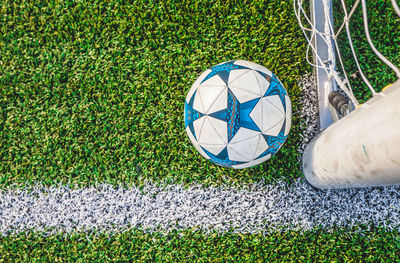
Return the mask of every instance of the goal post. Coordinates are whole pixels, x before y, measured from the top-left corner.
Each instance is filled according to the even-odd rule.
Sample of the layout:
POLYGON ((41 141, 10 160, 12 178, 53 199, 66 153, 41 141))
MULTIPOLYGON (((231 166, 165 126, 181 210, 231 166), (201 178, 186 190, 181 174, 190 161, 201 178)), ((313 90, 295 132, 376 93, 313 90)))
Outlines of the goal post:
POLYGON ((321 133, 308 144, 303 155, 303 170, 307 180, 312 186, 319 188, 337 188, 360 187, 389 185, 400 184, 400 81, 398 81, 380 93, 340 120, 334 123, 321 133))
MULTIPOLYGON (((306 6, 303 0, 294 0, 294 7, 296 16, 308 42, 306 59, 315 69, 315 85, 318 91, 319 125, 319 134, 308 144, 303 153, 303 170, 306 180, 313 186, 321 189, 379 186, 400 184, 400 80, 398 80, 379 94, 363 72, 353 44, 350 29, 350 23, 357 8, 361 9, 363 16, 356 19, 362 19, 365 34, 364 38, 368 40, 370 48, 380 60, 393 70, 396 76, 400 79, 400 72, 396 65, 382 55, 374 45, 369 32, 367 0, 354 0, 350 8, 345 5, 352 1, 340 0, 335 0, 335 8, 333 8, 333 0, 308 0, 306 6), (338 40, 341 33, 346 35, 353 65, 370 93, 374 96, 361 106, 355 96, 343 62, 338 40), (341 12, 343 18, 338 25, 334 25, 335 19, 334 12, 341 12), (311 60, 308 55, 313 55, 311 60)), ((390 0, 396 15, 400 15, 398 5, 395 0, 390 0)))
POLYGON ((336 82, 330 78, 329 73, 324 67, 331 68, 336 68, 335 53, 335 47, 333 39, 329 36, 333 34, 333 28, 329 25, 333 25, 332 4, 333 3, 329 2, 327 8, 321 0, 311 0, 311 18, 316 30, 320 32, 327 32, 328 35, 316 34, 313 40, 316 53, 320 55, 318 60, 316 56, 313 58, 315 65, 315 72, 318 91, 319 123, 319 127, 323 130, 333 123, 333 119, 329 107, 328 97, 330 92, 337 90, 336 82))

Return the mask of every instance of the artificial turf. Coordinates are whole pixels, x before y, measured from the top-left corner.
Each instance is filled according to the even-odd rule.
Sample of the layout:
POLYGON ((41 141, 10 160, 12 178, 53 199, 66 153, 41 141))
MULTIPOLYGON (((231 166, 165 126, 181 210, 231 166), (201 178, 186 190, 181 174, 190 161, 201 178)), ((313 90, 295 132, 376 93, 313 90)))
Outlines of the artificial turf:
MULTIPOLYGON (((390 1, 382 0, 377 1, 367 1, 369 29, 372 41, 376 48, 395 65, 400 69, 400 19, 395 13, 390 1)), ((354 48, 358 58, 362 70, 375 90, 379 92, 386 86, 395 82, 397 78, 394 72, 374 54, 369 44, 365 35, 361 5, 361 2, 351 18, 350 29, 352 39, 354 43, 354 48)), ((363 82, 360 74, 355 64, 344 28, 338 38, 338 43, 343 59, 344 67, 347 72, 347 76, 352 84, 353 91, 357 99, 362 103, 371 98, 372 94, 368 89, 367 85, 363 82)), ((343 24, 343 12, 334 12, 335 16, 335 25, 336 31, 343 24)), ((341 1, 334 1, 334 7, 336 11, 342 9, 341 1)), ((346 0, 347 9, 354 5, 355 0, 346 0)), ((338 67, 341 68, 339 61, 337 61, 338 67)))
MULTIPOLYGON (((298 148, 300 140, 300 89, 297 85, 298 78, 312 70, 305 61, 306 43, 295 19, 291 1, 130 1, 12 1, 2 0, 0 4, 0 189, 13 184, 19 186, 39 182, 49 185, 68 182, 73 186, 86 186, 101 182, 142 184, 146 181, 191 184, 245 184, 264 180, 267 184, 279 180, 290 180, 301 176, 298 148), (264 65, 276 73, 288 90, 293 104, 293 126, 288 140, 276 156, 262 165, 246 170, 230 170, 215 165, 203 159, 191 145, 185 133, 183 119, 183 106, 186 93, 198 75, 206 69, 220 62, 235 59, 245 59, 264 65)), ((204 235, 195 231, 162 234, 145 234, 135 231, 112 236, 77 234, 65 237, 60 235, 45 237, 33 234, 0 237, 0 261, 54 261, 69 258, 70 262, 77 258, 96 261, 160 260, 190 261, 261 261, 267 258, 277 261, 332 261, 399 260, 399 233, 380 229, 355 233, 348 230, 333 229, 304 232, 289 231, 267 235, 204 235)), ((400 65, 400 19, 395 16, 388 0, 370 1, 370 30, 377 48, 392 59, 395 64, 400 65)), ((373 80, 378 90, 395 80, 394 75, 374 57, 367 47, 358 24, 351 27, 359 44, 356 48, 368 76, 378 74, 373 80)), ((362 101, 369 98, 355 74, 357 94, 362 101)), ((345 67, 354 68, 350 59, 345 59, 345 67)), ((349 53, 343 48, 343 56, 350 57, 349 53)))
POLYGON ((296 84, 299 77, 310 71, 304 58, 306 45, 295 19, 291 2, 277 1, 133 1, 129 3, 124 1, 4 1, 0 8, 0 187, 12 184, 23 185, 38 181, 50 185, 61 182, 84 186, 99 182, 140 184, 147 179, 158 182, 217 184, 248 183, 300 177, 298 145, 300 140, 299 98, 300 90, 296 84), (201 72, 220 62, 235 59, 250 60, 263 65, 274 71, 289 91, 294 109, 293 126, 288 140, 282 150, 270 161, 257 167, 238 171, 219 167, 206 160, 197 153, 185 133, 183 115, 184 100, 191 85, 201 72))
MULTIPOLYGON (((161 1, 135 2, 101 1, 78 2, 70 1, 4 1, 0 9, 0 185, 23 184, 39 181, 49 185, 60 182, 83 186, 99 182, 140 184, 146 179, 179 183, 225 184, 258 182, 262 179, 267 183, 283 179, 288 180, 301 176, 298 147, 300 141, 299 96, 298 78, 311 70, 305 60, 306 43, 294 17, 291 1, 239 1, 235 2, 217 1, 161 1), (294 110, 292 130, 287 142, 279 153, 265 164, 239 171, 219 167, 202 158, 191 145, 184 131, 183 114, 184 98, 192 83, 202 71, 220 62, 235 59, 242 59, 254 61, 267 67, 277 74, 288 90, 292 100, 294 110)), ((369 13, 371 34, 378 49, 396 64, 400 65, 400 20, 392 10, 389 1, 375 1, 368 6, 373 11, 369 13)), ((359 8, 351 25, 356 49, 363 68, 378 91, 395 80, 394 74, 373 55, 363 35, 359 8)), ((357 74, 348 48, 342 47, 346 68, 355 84, 356 96, 363 101, 370 96, 357 74)), ((343 35, 340 43, 346 43, 343 35)))
POLYGON ((0 237, 0 262, 18 261, 25 262, 57 262, 61 261, 82 262, 240 262, 368 262, 378 262, 385 261, 394 262, 400 260, 399 232, 387 232, 380 228, 365 229, 361 234, 349 229, 333 229, 329 230, 319 229, 304 232, 294 231, 285 231, 268 234, 238 234, 228 233, 223 235, 215 233, 206 235, 198 231, 175 231, 167 234, 149 233, 144 233, 140 231, 131 231, 115 235, 78 233, 66 236, 62 234, 49 237, 30 233, 22 233, 17 236, 0 237))

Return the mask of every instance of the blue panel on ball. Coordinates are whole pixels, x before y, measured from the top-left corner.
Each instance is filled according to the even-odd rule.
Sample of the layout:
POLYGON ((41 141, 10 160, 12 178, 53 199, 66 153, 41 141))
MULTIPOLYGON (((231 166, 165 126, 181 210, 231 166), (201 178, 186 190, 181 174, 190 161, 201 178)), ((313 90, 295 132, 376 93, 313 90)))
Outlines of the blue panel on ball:
POLYGON ((258 71, 261 75, 265 77, 270 83, 270 85, 264 96, 270 96, 277 95, 279 96, 285 112, 286 112, 286 104, 285 95, 287 95, 286 89, 284 88, 275 75, 274 75, 271 77, 266 74, 262 72, 258 71))
POLYGON ((257 72, 270 82, 270 85, 264 96, 264 97, 267 96, 277 95, 279 96, 285 111, 286 113, 286 106, 285 95, 288 95, 286 90, 282 85, 275 75, 271 76, 263 72, 257 70, 257 72))
POLYGON ((211 69, 212 71, 203 79, 201 83, 202 83, 214 76, 217 75, 224 81, 226 85, 228 84, 229 76, 229 75, 232 70, 243 69, 249 69, 249 68, 239 65, 235 65, 234 62, 236 61, 231 61, 212 67, 211 69))
POLYGON ((228 134, 228 141, 229 143, 239 129, 240 127, 240 114, 239 107, 240 103, 239 102, 230 89, 228 89, 228 121, 227 119, 228 126, 228 130, 227 128, 228 134))
POLYGON ((232 140, 241 127, 261 132, 261 131, 250 116, 250 114, 260 99, 254 99, 241 104, 230 89, 228 89, 228 106, 227 108, 211 114, 208 116, 227 122, 228 143, 232 140))
POLYGON ((228 122, 229 118, 228 112, 228 108, 221 110, 217 112, 212 113, 207 116, 209 116, 223 121, 228 122))
POLYGON ((258 98, 256 99, 254 99, 241 104, 240 103, 239 109, 240 107, 240 127, 242 127, 260 132, 261 132, 260 128, 259 128, 250 116, 250 114, 253 110, 255 106, 259 101, 260 99, 258 98))
POLYGON ((219 165, 226 167, 231 167, 232 165, 236 165, 245 163, 246 162, 242 162, 234 161, 230 160, 228 154, 227 147, 226 147, 217 155, 215 155, 207 150, 203 147, 201 145, 201 147, 205 153, 209 156, 211 161, 219 165))
POLYGON ((261 154, 256 158, 254 159, 258 159, 266 156, 269 154, 273 155, 278 151, 280 147, 285 141, 287 137, 283 134, 285 133, 286 121, 283 124, 281 129, 278 135, 276 136, 264 135, 263 133, 263 136, 269 146, 268 149, 261 154))
POLYGON ((190 103, 185 102, 185 112, 184 116, 185 120, 185 128, 189 126, 189 128, 193 135, 196 140, 197 140, 193 124, 194 121, 204 116, 204 114, 194 109, 193 106, 195 95, 196 97, 197 89, 192 96, 189 102, 190 103))

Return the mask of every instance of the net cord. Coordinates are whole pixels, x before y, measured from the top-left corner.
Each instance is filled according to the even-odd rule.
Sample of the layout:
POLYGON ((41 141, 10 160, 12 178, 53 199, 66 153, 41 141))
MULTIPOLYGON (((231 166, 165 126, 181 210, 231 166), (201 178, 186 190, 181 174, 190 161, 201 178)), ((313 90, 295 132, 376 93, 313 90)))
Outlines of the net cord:
MULTIPOLYGON (((308 43, 306 53, 306 59, 309 64, 317 68, 323 69, 329 77, 329 82, 325 84, 330 87, 331 85, 330 81, 334 80, 338 85, 346 94, 356 107, 359 103, 353 94, 350 82, 345 71, 337 41, 338 36, 345 27, 350 48, 359 73, 361 77, 372 93, 373 95, 377 94, 373 87, 364 74, 360 66, 354 47, 351 36, 349 23, 352 16, 361 1, 363 17, 364 28, 368 43, 375 54, 396 73, 397 77, 400 78, 400 70, 384 56, 378 51, 372 42, 369 32, 369 29, 366 0, 356 0, 349 14, 344 1, 345 0, 341 0, 342 5, 345 15, 343 21, 336 34, 334 31, 331 19, 329 16, 329 0, 323 0, 325 20, 326 21, 325 25, 324 32, 318 31, 306 13, 303 8, 303 0, 294 0, 293 3, 296 17, 308 43), (324 61, 319 57, 316 48, 313 44, 318 34, 326 44, 329 50, 328 51, 329 61, 324 61), (335 68, 335 50, 332 44, 333 41, 343 73, 344 79, 340 75, 335 68), (316 63, 311 62, 310 57, 310 50, 314 54, 316 63), (310 28, 303 25, 302 19, 305 19, 310 28), (306 33, 309 32, 310 36, 306 33), (330 61, 333 63, 328 63, 330 61)), ((400 9, 395 0, 391 0, 396 13, 400 16, 400 9)))
MULTIPOLYGON (((344 22, 350 22, 350 20, 355 11, 358 6, 360 2, 360 0, 356 0, 356 1, 353 6, 349 14, 344 17, 344 22)), ((335 36, 338 36, 341 32, 342 30, 345 25, 343 22, 339 29, 335 36)), ((343 6, 345 12, 347 13, 347 9, 345 4, 343 0, 342 2, 342 6, 343 6)))
POLYGON ((361 77, 368 87, 374 96, 376 92, 369 81, 364 74, 360 66, 357 56, 355 52, 354 47, 351 36, 349 23, 350 19, 357 7, 360 1, 361 0, 357 0, 352 9, 349 15, 347 13, 347 8, 345 4, 344 0, 342 0, 342 6, 345 14, 344 21, 344 22, 341 27, 336 34, 336 39, 340 33, 340 31, 343 27, 345 25, 346 32, 349 43, 354 60, 355 60, 358 71, 361 77))
POLYGON ((378 51, 372 42, 369 32, 368 23, 367 7, 366 0, 361 0, 362 4, 363 18, 364 24, 364 28, 367 39, 370 46, 375 54, 388 66, 395 72, 397 77, 400 78, 400 70, 384 56, 378 51))
POLYGON ((392 5, 395 11, 400 18, 400 8, 397 3, 396 0, 391 0, 392 5))
MULTIPOLYGON (((346 89, 341 88, 353 102, 354 104, 358 105, 358 102, 354 96, 352 88, 349 80, 345 71, 338 43, 337 42, 337 37, 334 35, 331 38, 333 41, 335 45, 336 51, 338 54, 339 61, 344 74, 345 82, 344 84, 347 84, 348 88, 346 85, 342 85, 347 88, 346 89)), ((330 14, 330 7, 329 2, 325 0, 324 2, 323 0, 325 19, 329 23, 325 23, 325 32, 329 32, 334 34, 334 30, 333 24, 331 18, 327 15, 330 14)), ((335 62, 335 49, 332 47, 330 39, 325 40, 328 44, 330 56, 334 62, 335 62)), ((335 67, 336 63, 334 63, 333 64, 333 70, 330 76, 329 77, 330 81, 332 78, 341 80, 341 78, 337 72, 335 67)))
POLYGON ((294 0, 293 3, 296 17, 308 43, 306 53, 306 59, 308 63, 314 67, 319 68, 324 70, 329 77, 329 81, 325 84, 330 87, 331 85, 330 81, 335 80, 338 85, 346 94, 355 106, 359 105, 358 100, 354 97, 349 80, 348 80, 346 72, 344 68, 337 42, 336 37, 333 33, 334 32, 332 23, 330 21, 329 12, 329 5, 328 1, 323 1, 324 5, 325 20, 330 22, 325 24, 324 32, 318 31, 313 23, 306 13, 303 8, 303 0, 294 0), (322 59, 317 55, 317 51, 313 43, 315 40, 317 34, 319 35, 330 49, 329 55, 329 59, 333 62, 335 61, 334 54, 331 43, 327 43, 333 41, 338 51, 338 57, 342 67, 344 79, 342 79, 334 67, 334 63, 330 63, 328 68, 326 61, 322 61, 322 59), (316 54, 315 58, 318 63, 314 63, 310 61, 310 48, 315 56, 316 54), (309 28, 303 25, 302 18, 304 18, 307 22, 311 28, 309 28), (310 38, 307 33, 307 32, 311 33, 310 38))

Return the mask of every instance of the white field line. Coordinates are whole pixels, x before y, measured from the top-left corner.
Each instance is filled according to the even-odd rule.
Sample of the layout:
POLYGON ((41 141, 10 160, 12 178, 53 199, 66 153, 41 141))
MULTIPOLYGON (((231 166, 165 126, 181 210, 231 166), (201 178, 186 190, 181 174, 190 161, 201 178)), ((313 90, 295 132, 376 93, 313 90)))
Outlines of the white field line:
POLYGON ((11 232, 31 230, 50 233, 94 230, 118 232, 137 227, 151 231, 178 229, 201 228, 206 231, 211 230, 225 232, 231 229, 235 232, 261 232, 275 230, 282 227, 307 230, 316 226, 329 227, 336 225, 350 227, 370 223, 383 226, 389 229, 399 228, 400 216, 400 186, 360 189, 332 190, 325 192, 314 190, 301 180, 297 180, 290 188, 283 182, 273 185, 255 185, 249 190, 238 190, 231 188, 222 188, 194 186, 186 189, 178 185, 171 185, 161 188, 151 184, 146 185, 144 192, 134 187, 130 188, 116 187, 109 185, 73 190, 66 187, 52 187, 34 186, 29 191, 20 189, 6 190, 0 193, 0 233, 5 236, 11 232))
POLYGON ((301 102, 302 107, 300 113, 299 111, 300 116, 303 121, 301 124, 302 126, 302 140, 299 146, 299 152, 302 153, 307 145, 319 132, 319 125, 318 94, 318 90, 316 85, 315 80, 313 75, 304 75, 299 81, 298 83, 301 88, 301 102))

